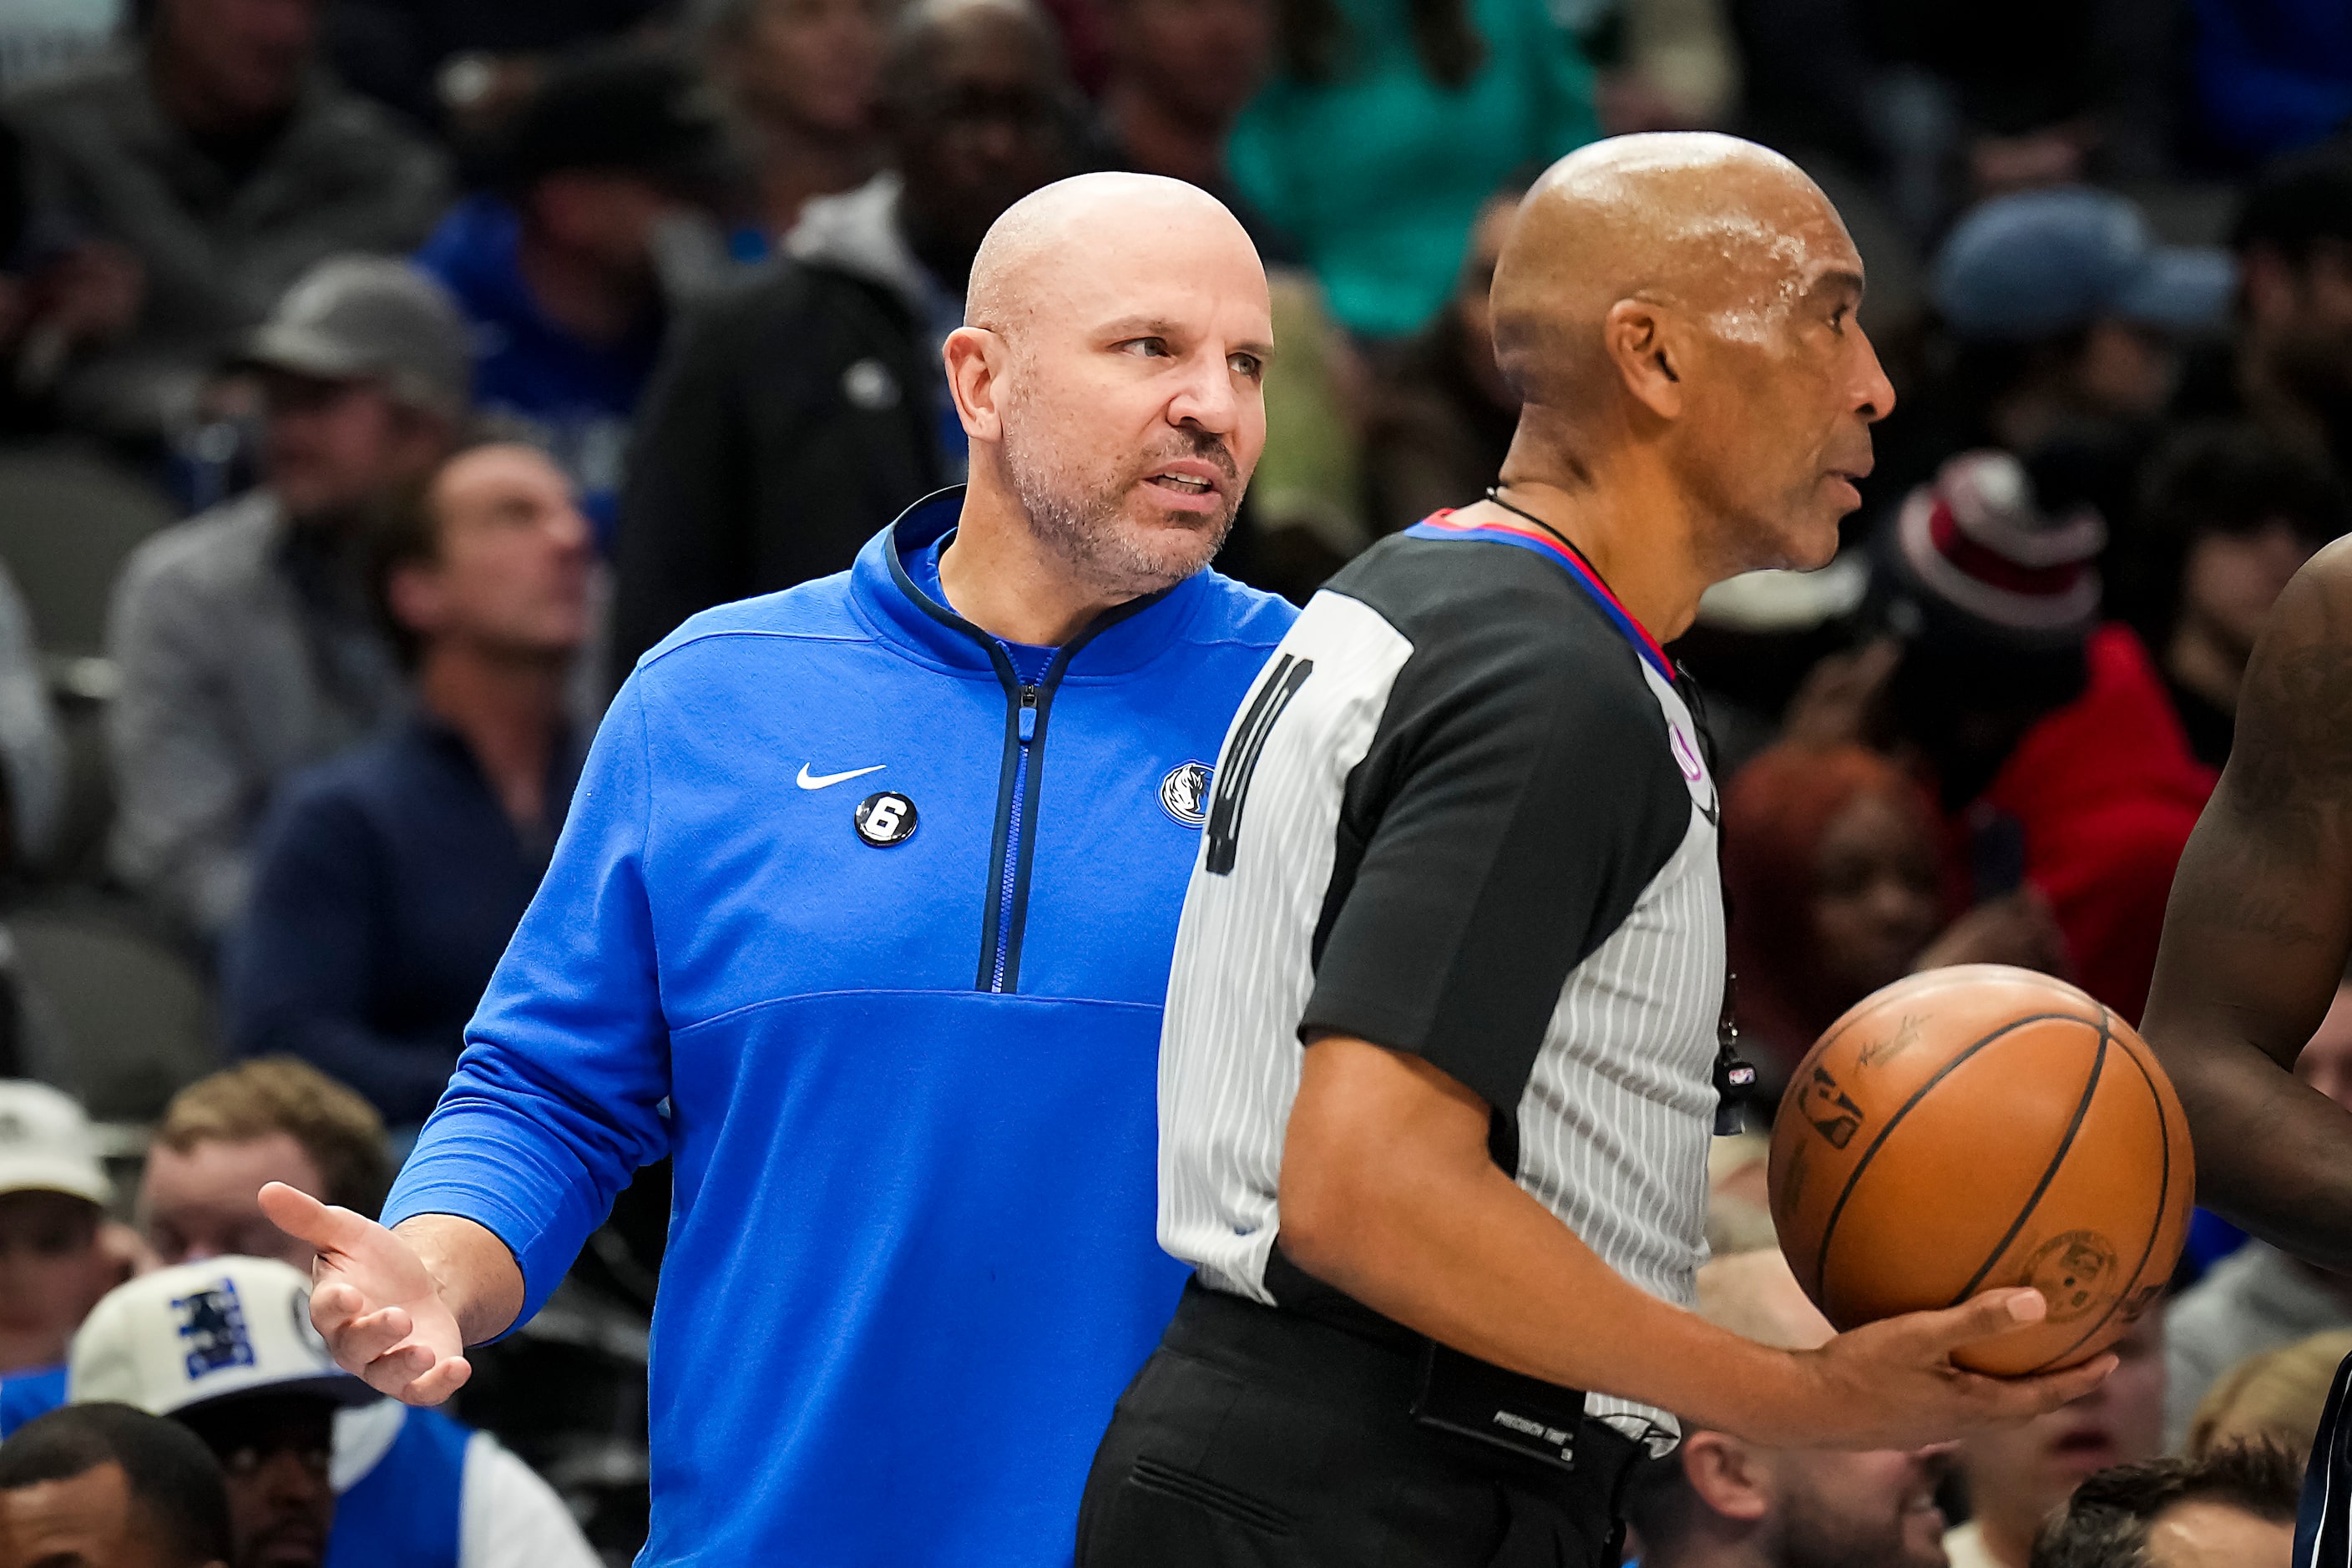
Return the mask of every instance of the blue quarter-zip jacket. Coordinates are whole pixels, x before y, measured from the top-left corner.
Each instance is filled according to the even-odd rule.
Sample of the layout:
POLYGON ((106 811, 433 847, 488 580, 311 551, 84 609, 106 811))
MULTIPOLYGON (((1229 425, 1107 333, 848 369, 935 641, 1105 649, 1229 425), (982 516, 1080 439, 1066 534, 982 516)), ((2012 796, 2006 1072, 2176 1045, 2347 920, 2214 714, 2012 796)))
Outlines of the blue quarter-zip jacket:
POLYGON ((651 1351, 653 1532, 639 1564, 1028 1568, 1069 1562, 1079 1490, 1114 1400, 1159 1338, 1183 1275, 1154 1245, 1156 1044, 1175 928, 1198 841, 1200 781, 1247 685, 1294 616, 1288 606, 1208 572, 1107 616, 1025 681, 1004 648, 915 587, 902 562, 955 525, 959 491, 923 501, 866 546, 850 573, 698 615, 638 662, 600 729, 550 871, 490 984, 452 1082, 400 1177, 384 1218, 451 1212, 482 1222, 514 1250, 534 1312, 636 1166, 672 1153, 676 1195, 651 1351), (859 803, 887 789, 914 803, 914 833, 877 848, 855 829, 859 803))

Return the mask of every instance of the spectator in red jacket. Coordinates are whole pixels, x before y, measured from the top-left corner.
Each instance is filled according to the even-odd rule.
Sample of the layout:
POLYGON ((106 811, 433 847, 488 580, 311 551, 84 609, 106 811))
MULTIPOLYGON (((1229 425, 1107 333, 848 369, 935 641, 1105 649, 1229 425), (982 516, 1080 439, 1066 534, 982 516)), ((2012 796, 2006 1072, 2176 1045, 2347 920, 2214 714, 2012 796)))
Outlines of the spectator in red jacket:
POLYGON ((2135 1022, 2145 1004, 2172 871, 2215 779, 2194 757, 2151 658, 2128 626, 2100 621, 2100 584, 2093 563, 2105 531, 2094 510, 2044 511, 2023 467, 2005 453, 1980 450, 1954 458, 1903 503, 1883 539, 1879 563, 1885 619, 1903 647, 1887 688, 1885 712, 1897 744, 1913 752, 1940 795, 1954 857, 1967 866, 1979 898, 2005 891, 2020 876, 2051 901, 2078 984, 2135 1022))

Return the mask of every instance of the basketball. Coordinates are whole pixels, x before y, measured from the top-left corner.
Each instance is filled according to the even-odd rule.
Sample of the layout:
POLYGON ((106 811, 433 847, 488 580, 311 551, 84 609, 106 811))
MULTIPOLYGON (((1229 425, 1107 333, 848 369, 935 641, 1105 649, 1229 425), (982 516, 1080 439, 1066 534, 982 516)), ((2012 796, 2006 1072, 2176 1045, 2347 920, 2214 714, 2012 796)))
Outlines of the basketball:
POLYGON ((2185 1242, 2195 1189, 2191 1147, 2180 1102, 2153 1054, 2132 1028, 2080 989, 2038 973, 1993 964, 1933 970, 1881 989, 1837 1020, 1800 1063, 1776 1120, 1769 1167, 1769 1201, 1780 1245, 1807 1293, 1840 1331, 1903 1312, 1956 1306, 1987 1289, 2032 1285, 2049 1302, 2045 1321, 1965 1348, 1954 1359, 1975 1371, 2008 1376, 2055 1370, 2086 1360, 2120 1336, 2164 1288, 2185 1242))

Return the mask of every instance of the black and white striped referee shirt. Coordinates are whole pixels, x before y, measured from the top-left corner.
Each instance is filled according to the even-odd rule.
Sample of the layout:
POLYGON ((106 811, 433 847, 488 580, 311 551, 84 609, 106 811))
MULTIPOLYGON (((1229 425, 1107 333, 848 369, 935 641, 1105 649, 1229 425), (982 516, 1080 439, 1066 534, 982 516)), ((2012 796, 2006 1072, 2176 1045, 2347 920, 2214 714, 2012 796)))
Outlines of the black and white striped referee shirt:
MULTIPOLYGON (((1661 1299, 1688 1305, 1701 1261, 1725 936, 1717 855, 1717 798, 1694 722, 1662 651, 1575 554, 1533 527, 1464 526, 1444 512, 1366 552, 1318 594, 1276 650, 1224 739, 1175 950, 1160 1063, 1160 1242, 1213 1286, 1275 1306, 1305 1276, 1276 1255, 1278 1164, 1307 1037, 1338 1032, 1427 1059, 1488 1101, 1496 1161, 1623 1278, 1661 1299)), ((1666 1413, 1596 1392, 1585 1408, 1634 1435, 1674 1430, 1666 1413)))

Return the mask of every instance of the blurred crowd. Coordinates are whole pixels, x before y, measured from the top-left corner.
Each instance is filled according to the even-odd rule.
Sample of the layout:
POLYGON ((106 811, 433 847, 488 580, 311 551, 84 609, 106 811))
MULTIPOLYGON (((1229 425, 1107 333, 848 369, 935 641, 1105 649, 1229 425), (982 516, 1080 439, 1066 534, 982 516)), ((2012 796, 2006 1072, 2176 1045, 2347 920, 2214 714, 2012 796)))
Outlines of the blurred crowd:
MULTIPOLYGON (((1281 353, 1267 378, 1268 447, 1221 568, 1297 600, 1368 544, 1494 483, 1517 411, 1493 358, 1486 296, 1518 194, 1549 161, 1605 133, 1721 128, 1785 151, 1838 203, 1871 272, 1864 317, 1901 395, 1833 565, 1723 584, 1675 651, 1705 688, 1719 767, 1740 1016, 1770 1105, 1817 1033, 1864 994, 1920 967, 2010 962, 2072 978, 2128 1018, 2145 1005, 2171 870, 2230 749, 2238 688, 2263 617, 2300 565, 2352 523, 2352 19, 2323 0, 11 0, 0 9, 0 1496, 95 1476, 206 1546, 190 1563, 626 1561, 644 1533, 644 1347, 667 1205, 662 1169, 645 1173, 547 1312, 483 1355, 451 1418, 346 1406, 278 1304, 306 1261, 251 1202, 267 1179, 370 1212, 457 1059, 464 1024, 546 865, 601 706, 637 657, 698 609, 834 573, 909 502, 961 478, 963 441, 939 366, 981 236, 1012 201, 1069 173, 1116 167, 1185 178, 1229 204, 1268 264, 1281 353), (72 1411, 96 1401, 173 1415, 174 1343, 252 1357, 249 1392, 168 1425, 72 1411), (430 1551, 394 1531, 386 1494, 446 1497, 430 1551), (229 1479, 220 1509, 188 1431, 229 1479)), ((1702 1438, 1634 1511, 1653 1562, 1935 1562, 1944 1502, 1955 1564, 2093 1563, 2092 1536, 2209 1500, 2273 1525, 2352 1322, 2352 1288, 2201 1218, 2170 1309, 2144 1320, 2106 1389, 2015 1435, 1853 1467, 1702 1438), (1725 1552, 1757 1521, 1896 1531, 1876 1557, 1725 1552), (2079 1531, 2036 1531, 2087 1477, 2079 1531)), ((1723 1319, 1783 1343, 1814 1329, 1765 1262, 1731 1257, 1723 1319)), ((1718 1251, 1759 1247, 1756 1151, 1733 1139, 1719 1159, 1718 1251)), ((2352 1106, 2352 992, 2300 1070, 2352 1106)))

